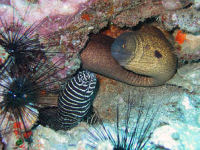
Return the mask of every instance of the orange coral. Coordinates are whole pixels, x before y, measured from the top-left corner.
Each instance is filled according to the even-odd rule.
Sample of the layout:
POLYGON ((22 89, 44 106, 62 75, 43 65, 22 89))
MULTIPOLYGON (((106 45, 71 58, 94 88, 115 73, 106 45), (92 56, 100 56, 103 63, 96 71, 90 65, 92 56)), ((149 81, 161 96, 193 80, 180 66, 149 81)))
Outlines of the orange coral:
POLYGON ((175 41, 179 43, 179 44, 183 44, 186 39, 186 33, 184 33, 180 30, 179 29, 176 35, 175 40, 175 41))
POLYGON ((91 17, 89 14, 84 14, 80 17, 83 19, 87 21, 90 21, 91 17))
MULTIPOLYGON (((20 134, 19 128, 20 129, 21 129, 23 125, 21 122, 16 122, 13 124, 14 134, 17 136, 21 135, 20 134)), ((23 133, 24 138, 28 138, 32 135, 32 131, 27 131, 23 133)))
POLYGON ((126 31, 114 25, 111 25, 108 29, 102 32, 102 34, 109 36, 113 38, 119 37, 118 36, 122 33, 126 31))

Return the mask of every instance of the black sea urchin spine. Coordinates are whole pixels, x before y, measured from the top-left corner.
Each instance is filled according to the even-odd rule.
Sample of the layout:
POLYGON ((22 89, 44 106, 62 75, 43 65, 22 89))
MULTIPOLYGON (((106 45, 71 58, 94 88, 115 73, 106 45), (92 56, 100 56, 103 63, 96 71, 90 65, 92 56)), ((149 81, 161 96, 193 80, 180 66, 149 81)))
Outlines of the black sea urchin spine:
POLYGON ((95 94, 95 90, 97 86, 97 80, 95 74, 85 70, 82 71, 78 72, 78 74, 68 81, 65 87, 65 88, 60 94, 58 101, 58 121, 62 127, 60 128, 64 129, 68 129, 73 127, 77 125, 86 115, 91 107, 93 99, 95 94))
POLYGON ((6 20, 1 17, 0 18, 1 27, 0 34, 0 51, 6 52, 3 54, 5 55, 3 59, 1 58, 0 67, 2 71, 6 69, 4 68, 10 67, 10 65, 15 64, 19 66, 17 67, 24 66, 21 68, 25 69, 29 68, 29 63, 34 62, 36 58, 42 55, 44 55, 44 53, 42 50, 43 46, 40 43, 38 35, 37 36, 36 31, 46 22, 46 18, 41 21, 42 22, 36 23, 35 23, 27 27, 23 26, 23 25, 19 20, 15 21, 14 12, 13 15, 13 19, 12 23, 8 24, 6 20))
POLYGON ((11 23, 8 23, 4 17, 0 17, 0 24, 1 28, 0 33, 0 134, 4 137, 7 133, 19 131, 18 132, 20 139, 24 141, 24 137, 22 133, 29 131, 37 120, 39 115, 38 108, 41 103, 40 98, 45 97, 48 101, 47 96, 52 93, 58 92, 60 83, 63 79, 58 77, 59 72, 64 69, 64 63, 65 61, 63 53, 59 60, 60 52, 52 52, 48 49, 46 49, 44 45, 40 43, 39 39, 44 38, 39 36, 38 31, 46 21, 46 18, 29 26, 24 26, 23 20, 21 24, 20 21, 15 19, 14 10, 13 13, 13 19, 11 23))
POLYGON ((12 126, 11 124, 15 122, 22 122, 23 125, 20 128, 20 130, 25 131, 30 129, 32 125, 36 122, 38 114, 37 107, 39 105, 39 101, 38 101, 40 97, 45 96, 42 92, 43 90, 46 93, 51 93, 59 90, 59 79, 53 76, 57 73, 62 69, 58 67, 61 63, 59 59, 56 63, 52 63, 47 57, 39 59, 39 57, 35 63, 36 64, 31 64, 28 72, 22 70, 18 68, 17 64, 12 65, 12 71, 7 68, 1 73, 0 80, 0 119, 1 133, 3 134, 12 126))
POLYGON ((147 149, 148 150, 153 148, 153 146, 149 145, 148 144, 156 124, 154 120, 156 117, 157 112, 158 114, 158 108, 155 110, 151 111, 152 105, 147 106, 149 107, 144 107, 141 101, 141 103, 137 111, 137 114, 134 123, 129 122, 132 120, 130 116, 132 111, 132 106, 133 108, 132 102, 129 101, 128 103, 125 121, 123 124, 120 122, 119 113, 119 106, 117 106, 117 111, 115 129, 114 128, 110 126, 105 124, 102 120, 100 120, 101 124, 99 129, 99 127, 92 126, 92 129, 88 129, 89 135, 88 142, 88 146, 92 148, 92 149, 96 149, 102 146, 101 144, 106 141, 108 146, 108 141, 114 150, 143 150, 147 149))

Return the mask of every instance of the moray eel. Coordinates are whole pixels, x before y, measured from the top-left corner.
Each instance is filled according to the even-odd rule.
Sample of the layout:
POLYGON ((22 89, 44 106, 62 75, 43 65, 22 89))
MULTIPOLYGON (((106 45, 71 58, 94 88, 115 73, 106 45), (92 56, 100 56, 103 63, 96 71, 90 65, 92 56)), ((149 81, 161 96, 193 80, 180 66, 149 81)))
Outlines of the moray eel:
POLYGON ((173 47, 165 37, 163 33, 158 29, 152 26, 146 26, 141 29, 137 31, 125 32, 115 39, 101 34, 93 35, 90 40, 86 47, 81 53, 81 57, 83 68, 97 73, 110 78, 116 80, 135 86, 158 86, 164 84, 168 80, 175 74, 177 66, 177 59, 173 51, 173 47))
POLYGON ((92 105, 93 101, 94 100, 98 90, 98 81, 95 74, 87 70, 79 70, 73 77, 68 80, 67 81, 65 87, 60 91, 58 100, 57 105, 57 107, 46 107, 39 110, 39 123, 44 126, 48 126, 47 125, 51 128, 55 130, 68 130, 76 126, 82 121, 88 121, 93 114, 93 109, 92 105))
POLYGON ((82 70, 84 71, 79 71, 78 74, 68 81, 65 87, 59 96, 58 101, 57 119, 61 129, 69 129, 77 125, 80 121, 84 119, 90 110, 96 93, 97 86, 97 82, 96 75, 93 73, 86 70, 82 70))

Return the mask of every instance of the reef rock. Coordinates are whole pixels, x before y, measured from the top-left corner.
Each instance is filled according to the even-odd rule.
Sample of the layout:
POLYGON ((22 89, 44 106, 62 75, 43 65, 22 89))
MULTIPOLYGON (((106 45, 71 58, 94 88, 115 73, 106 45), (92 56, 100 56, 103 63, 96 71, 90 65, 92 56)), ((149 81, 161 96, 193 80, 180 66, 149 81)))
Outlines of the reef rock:
POLYGON ((186 89, 190 92, 198 93, 199 95, 200 91, 200 63, 190 63, 192 64, 188 64, 178 69, 177 73, 176 74, 172 79, 167 82, 169 84, 170 84, 182 87, 182 88, 186 89))
POLYGON ((198 42, 200 39, 200 35, 198 34, 193 34, 187 33, 181 30, 175 30, 175 32, 173 34, 175 40, 175 44, 174 47, 176 48, 175 52, 179 59, 184 61, 185 60, 190 61, 188 62, 194 61, 196 60, 197 62, 200 58, 200 43, 198 42))
POLYGON ((198 10, 193 7, 188 7, 190 8, 174 11, 172 11, 167 14, 162 14, 164 15, 159 16, 159 18, 163 23, 166 28, 166 29, 171 30, 176 27, 178 27, 182 30, 192 33, 200 32, 200 14, 199 10, 198 10))

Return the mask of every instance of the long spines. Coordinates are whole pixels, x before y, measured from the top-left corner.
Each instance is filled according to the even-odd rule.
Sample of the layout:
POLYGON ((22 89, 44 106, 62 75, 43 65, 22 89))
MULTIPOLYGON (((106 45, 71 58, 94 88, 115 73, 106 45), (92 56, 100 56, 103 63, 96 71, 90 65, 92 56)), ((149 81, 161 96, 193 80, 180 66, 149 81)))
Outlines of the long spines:
MULTIPOLYGON (((63 79, 57 78, 57 73, 63 69, 64 69, 64 63, 65 59, 60 58, 59 60, 53 61, 54 57, 61 52, 50 52, 50 50, 43 47, 39 40, 34 33, 41 25, 45 21, 43 21, 38 24, 35 24, 27 28, 22 27, 15 23, 10 28, 6 28, 6 26, 3 26, 4 30, 0 31, 0 44, 8 54, 7 60, 2 64, 0 64, 0 134, 3 136, 9 132, 13 130, 13 123, 18 123, 22 124, 18 127, 19 133, 22 137, 22 133, 27 131, 31 129, 31 128, 38 119, 39 112, 37 110, 40 105, 39 97, 44 97, 51 93, 58 92, 60 83, 63 79)), ((8 25, 5 22, 4 25, 8 25)), ((1 23, 3 22, 1 19, 1 23)))
POLYGON ((94 93, 95 95, 95 90, 97 82, 96 76, 92 73, 86 70, 82 70, 84 71, 81 71, 75 76, 70 80, 67 83, 65 88, 60 94, 58 101, 58 121, 64 129, 67 129, 73 127, 78 124, 78 122, 84 118, 84 116, 86 116, 88 112, 91 107, 94 96, 93 98, 94 93))
POLYGON ((12 64, 12 70, 7 68, 1 73, 0 80, 0 130, 1 134, 5 134, 12 126, 12 122, 20 122, 23 124, 19 128, 20 132, 23 132, 29 130, 37 120, 38 114, 37 108, 40 104, 38 100, 42 97, 46 95, 41 93, 45 90, 45 93, 51 93, 57 91, 59 87, 54 87, 54 85, 59 85, 59 80, 53 76, 62 69, 56 66, 61 62, 57 62, 52 65, 47 56, 46 60, 38 59, 35 65, 31 65, 32 68, 28 69, 32 71, 27 72, 25 71, 21 72, 16 64, 12 64))
MULTIPOLYGON (((0 18, 0 27, 1 25, 0 34, 0 135, 4 138, 13 131, 17 139, 23 140, 24 142, 25 138, 24 134, 31 130, 37 121, 39 116, 38 108, 44 105, 48 99, 53 94, 58 93, 60 89, 60 84, 64 77, 60 77, 61 72, 60 71, 64 69, 65 65, 64 64, 66 60, 64 53, 52 51, 46 47, 48 47, 45 43, 41 43, 40 39, 44 38, 41 33, 38 32, 45 23, 47 18, 45 18, 40 21, 28 26, 23 22, 24 18, 16 19, 13 9, 13 20, 8 20, 2 16, 0 18), (42 101, 45 99, 46 101, 42 101)), ((26 11, 25 14, 26 17, 26 11)))
POLYGON ((27 27, 26 27, 18 22, 20 21, 18 19, 16 22, 14 17, 12 23, 8 24, 8 22, 0 16, 0 23, 2 27, 0 31, 0 44, 1 48, 0 51, 5 53, 4 56, 6 53, 6 57, 0 58, 3 59, 0 63, 0 68, 2 72, 6 69, 5 68, 9 67, 12 65, 16 64, 20 67, 21 65, 23 69, 28 68, 30 68, 31 63, 35 62, 38 56, 39 57, 44 57, 44 48, 42 44, 40 42, 38 34, 35 32, 46 22, 46 18, 39 22, 40 23, 35 23, 27 27))
POLYGON ((89 147, 93 149, 97 149, 100 148, 104 149, 123 150, 137 150, 152 149, 153 145, 150 144, 150 139, 153 132, 155 128, 158 124, 157 119, 159 111, 160 106, 154 108, 152 104, 150 104, 147 106, 144 105, 142 99, 141 101, 138 108, 135 107, 134 116, 132 115, 133 111, 133 104, 135 104, 135 101, 132 101, 128 100, 127 109, 125 113, 125 116, 124 121, 120 116, 120 109, 119 105, 117 105, 116 114, 116 120, 114 124, 109 123, 105 123, 104 121, 99 118, 100 125, 98 126, 93 126, 89 129, 87 128, 89 136, 88 137, 88 142, 86 142, 89 147))

